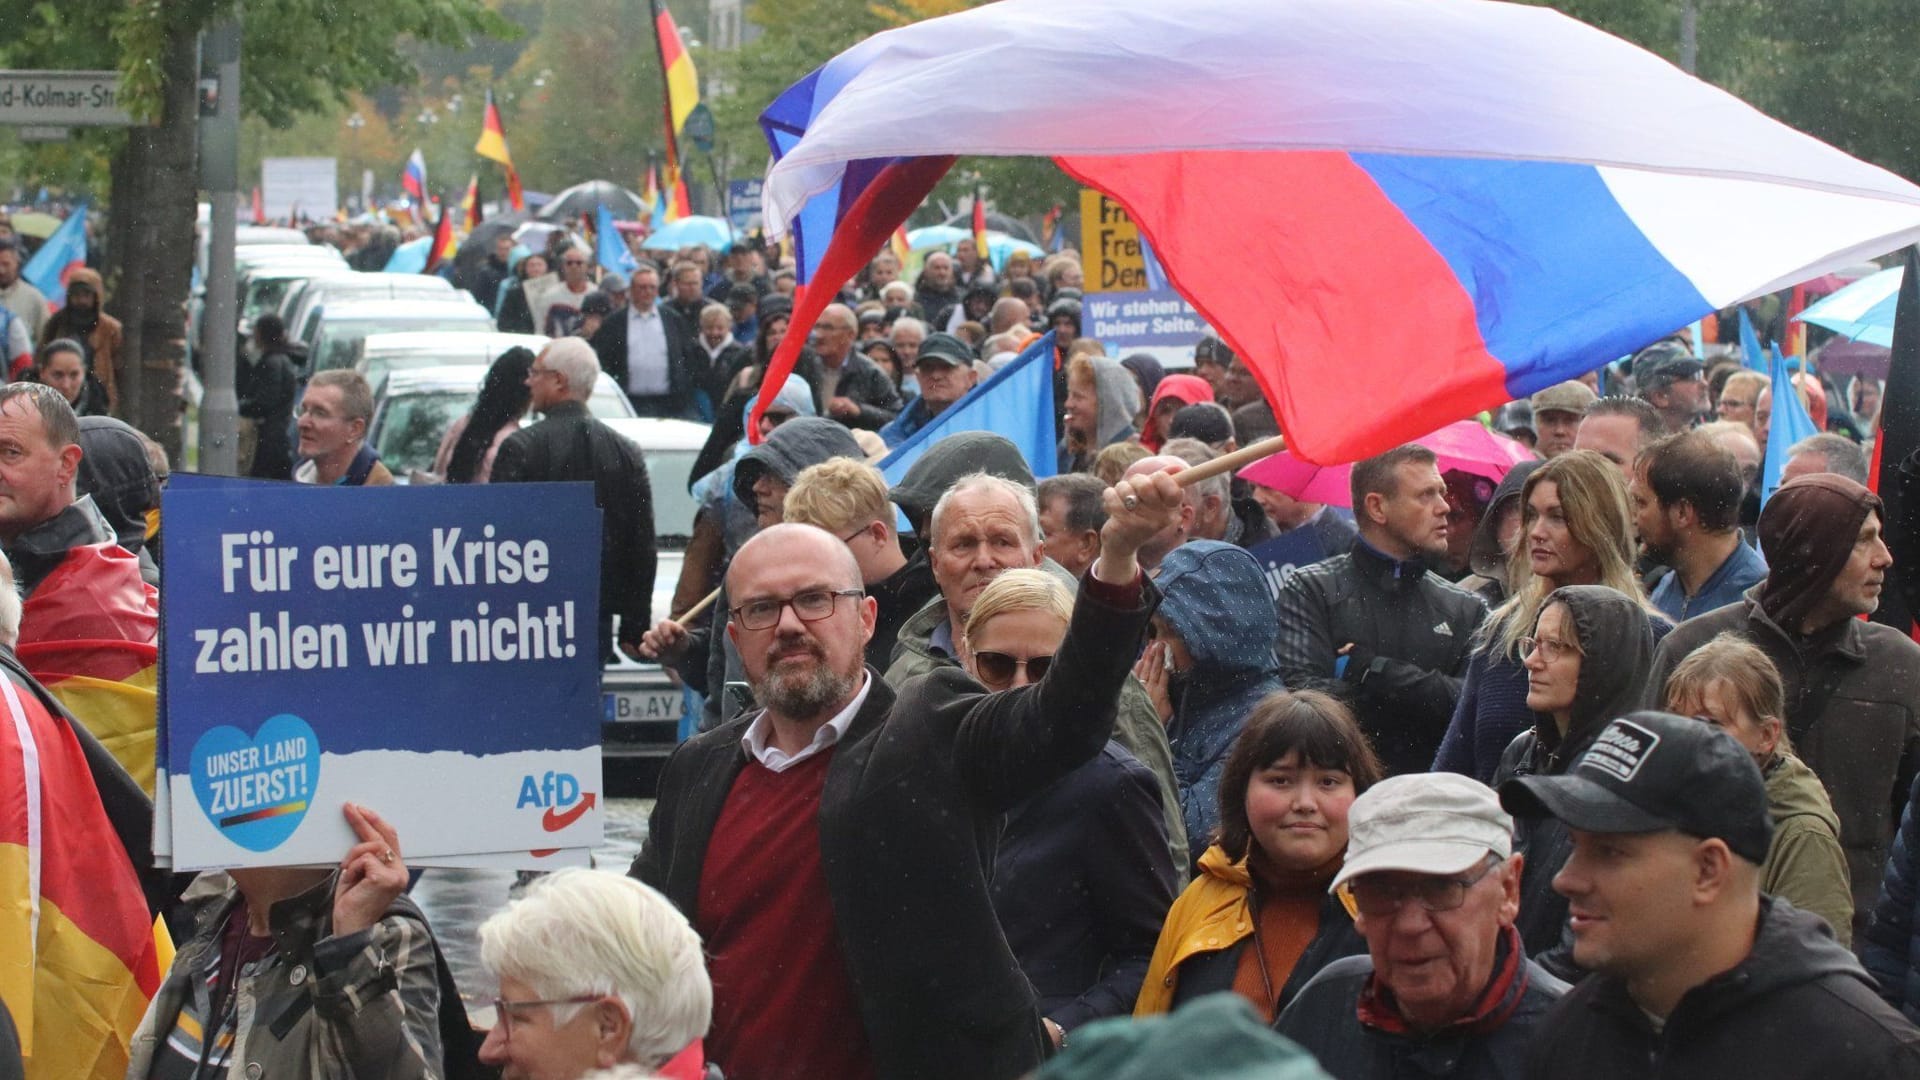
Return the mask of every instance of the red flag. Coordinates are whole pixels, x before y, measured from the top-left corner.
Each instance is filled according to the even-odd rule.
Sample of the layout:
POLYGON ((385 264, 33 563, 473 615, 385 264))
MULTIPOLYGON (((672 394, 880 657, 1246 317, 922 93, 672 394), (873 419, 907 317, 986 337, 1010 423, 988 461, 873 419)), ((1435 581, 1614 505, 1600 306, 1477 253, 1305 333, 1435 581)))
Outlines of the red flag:
POLYGON ((1042 218, 1042 245, 1052 251, 1052 243, 1062 211, 1062 205, 1056 202, 1042 218))
POLYGON ((252 191, 252 201, 251 205, 252 215, 252 223, 256 225, 265 225, 267 221, 265 214, 261 186, 255 185, 252 191))

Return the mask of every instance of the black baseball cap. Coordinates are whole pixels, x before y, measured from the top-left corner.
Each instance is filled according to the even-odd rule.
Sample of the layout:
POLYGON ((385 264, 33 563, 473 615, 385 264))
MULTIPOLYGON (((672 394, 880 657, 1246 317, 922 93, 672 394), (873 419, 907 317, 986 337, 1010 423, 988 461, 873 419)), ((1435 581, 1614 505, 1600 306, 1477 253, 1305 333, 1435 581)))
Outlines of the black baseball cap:
POLYGON ((1632 361, 1632 374, 1638 388, 1643 391, 1662 388, 1674 382, 1687 380, 1700 376, 1704 370, 1704 364, 1685 347, 1671 340, 1663 340, 1647 347, 1635 355, 1632 361))
POLYGON ((1705 721, 1645 710, 1611 721, 1566 774, 1520 777, 1501 786, 1501 805, 1516 816, 1553 816, 1575 830, 1607 834, 1639 834, 1674 830, 1698 837, 1723 840, 1734 853, 1757 865, 1765 862, 1773 831, 1763 777, 1749 752, 1729 734, 1705 721))
POLYGON ((956 366, 967 366, 972 364, 976 357, 971 347, 956 336, 945 333, 935 333, 927 336, 921 344, 915 359, 916 365, 932 360, 956 366))

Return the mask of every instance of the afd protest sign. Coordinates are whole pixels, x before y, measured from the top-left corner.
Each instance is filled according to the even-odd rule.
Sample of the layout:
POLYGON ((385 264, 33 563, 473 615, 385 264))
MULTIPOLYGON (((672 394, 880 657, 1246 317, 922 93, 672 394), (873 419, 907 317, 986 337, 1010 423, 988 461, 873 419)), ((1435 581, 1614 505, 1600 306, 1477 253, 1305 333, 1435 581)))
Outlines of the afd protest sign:
POLYGON ((761 225, 763 179, 730 180, 728 184, 728 212, 735 231, 746 232, 761 225))
POLYGON ((394 824, 408 857, 445 865, 475 854, 580 849, 600 842, 598 583, 600 517, 587 484, 346 488, 204 482, 171 487, 162 499, 168 537, 168 587, 162 592, 162 748, 172 865, 178 869, 335 863, 355 841, 340 811, 345 801, 369 805, 394 824))
POLYGON ((1082 335, 1100 342, 1111 356, 1147 353, 1169 371, 1188 370, 1193 364, 1194 347, 1206 333, 1205 319, 1182 297, 1171 289, 1109 293, 1087 293, 1083 300, 1082 335))

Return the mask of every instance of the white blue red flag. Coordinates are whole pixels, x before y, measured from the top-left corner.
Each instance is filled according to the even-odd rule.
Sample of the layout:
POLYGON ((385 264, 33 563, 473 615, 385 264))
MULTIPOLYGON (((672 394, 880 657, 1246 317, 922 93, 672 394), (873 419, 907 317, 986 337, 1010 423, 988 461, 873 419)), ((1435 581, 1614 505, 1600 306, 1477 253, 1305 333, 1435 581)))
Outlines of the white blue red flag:
POLYGON ((804 294, 766 387, 776 387, 819 311, 962 155, 1041 155, 1122 203, 1176 287, 1252 366, 1296 452, 1321 463, 1354 460, 1623 357, 1708 313, 1920 239, 1920 188, 1778 122, 1644 50, 1547 8, 1472 0, 1185 0, 1005 0, 869 37, 789 88, 761 116, 775 157, 763 191, 768 232, 793 235, 804 294), (1073 109, 1032 109, 1023 96, 1037 69, 1074 88, 1073 109), (930 60, 968 75, 970 92, 957 100, 926 72, 930 60), (1727 230, 1726 220, 1767 221, 1766 230, 1727 230))
POLYGON ((46 298, 51 309, 58 309, 64 305, 68 278, 74 270, 84 267, 87 253, 85 226, 88 204, 84 201, 74 207, 66 219, 59 225, 22 269, 21 276, 46 298))
POLYGON ((426 164, 422 153, 417 147, 409 157, 406 163, 402 178, 403 189, 418 203, 423 204, 427 201, 426 187, 427 177, 426 164))

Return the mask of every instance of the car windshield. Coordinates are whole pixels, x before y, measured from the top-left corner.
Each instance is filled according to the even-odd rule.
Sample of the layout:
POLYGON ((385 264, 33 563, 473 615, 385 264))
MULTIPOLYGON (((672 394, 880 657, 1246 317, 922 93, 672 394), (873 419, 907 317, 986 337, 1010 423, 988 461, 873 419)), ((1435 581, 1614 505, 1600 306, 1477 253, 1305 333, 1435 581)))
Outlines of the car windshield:
POLYGON ((388 331, 469 331, 490 329, 490 323, 483 311, 476 309, 472 316, 453 316, 432 319, 406 320, 388 318, 357 320, 323 320, 319 331, 320 339, 316 344, 312 370, 319 371, 353 366, 360 343, 370 334, 388 331))
POLYGON ((242 314, 243 321, 250 321, 267 312, 276 311, 289 288, 304 279, 292 278, 259 280, 253 283, 242 314))

